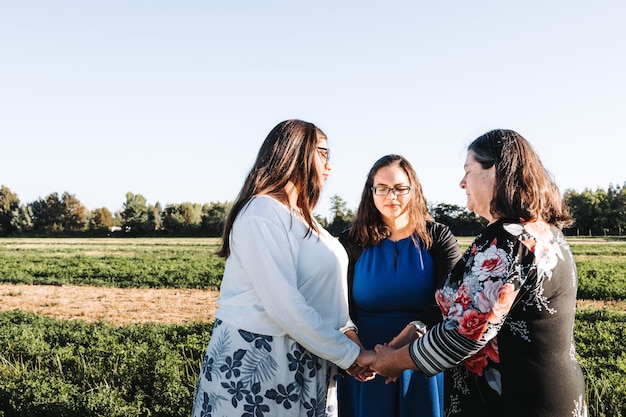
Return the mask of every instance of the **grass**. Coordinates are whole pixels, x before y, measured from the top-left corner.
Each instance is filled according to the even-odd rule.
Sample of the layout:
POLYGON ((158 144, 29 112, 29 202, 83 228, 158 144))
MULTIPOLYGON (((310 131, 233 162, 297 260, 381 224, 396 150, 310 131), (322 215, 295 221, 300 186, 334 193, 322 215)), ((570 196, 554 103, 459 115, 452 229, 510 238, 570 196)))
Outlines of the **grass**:
MULTIPOLYGON (((79 320, 61 320, 18 311, 0 313, 0 417, 43 416, 185 416, 189 414, 195 382, 210 330, 210 324, 112 326, 101 323, 89 324, 79 320)), ((214 255, 220 241, 216 239, 195 238, 183 239, 0 239, 0 281, 59 285, 68 284, 129 287, 218 288, 225 263, 214 255)), ((626 313, 603 308, 578 310, 574 329, 577 352, 586 377, 590 417, 626 416, 626 355, 621 347, 626 345, 626 313)), ((596 300, 626 300, 626 239, 568 237, 579 271, 579 295, 596 300)), ((472 242, 472 237, 459 237, 459 244, 463 250, 472 242)))
POLYGON ((223 271, 224 260, 214 255, 220 241, 215 238, 114 239, 108 238, 78 239, 0 239, 0 258, 4 260, 0 265, 0 282, 11 283, 62 285, 68 284, 144 288, 191 288, 218 289, 223 271))

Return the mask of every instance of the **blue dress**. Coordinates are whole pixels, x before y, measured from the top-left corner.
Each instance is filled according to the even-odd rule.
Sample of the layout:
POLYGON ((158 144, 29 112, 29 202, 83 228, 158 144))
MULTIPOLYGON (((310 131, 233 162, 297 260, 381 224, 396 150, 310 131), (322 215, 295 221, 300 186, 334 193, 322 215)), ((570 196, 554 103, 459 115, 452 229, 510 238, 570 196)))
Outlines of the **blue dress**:
MULTIPOLYGON (((378 246, 365 248, 355 265, 352 293, 354 305, 353 320, 358 327, 359 337, 366 349, 371 349, 377 344, 388 342, 402 330, 410 321, 419 319, 420 313, 433 305, 435 289, 433 260, 429 252, 420 244, 417 248, 412 237, 395 242, 385 239, 378 246)), ((362 383, 349 376, 342 377, 338 385, 340 417, 443 417, 443 373, 428 378, 419 371, 405 370, 396 383, 385 384, 386 377, 377 376, 374 380, 362 383)))

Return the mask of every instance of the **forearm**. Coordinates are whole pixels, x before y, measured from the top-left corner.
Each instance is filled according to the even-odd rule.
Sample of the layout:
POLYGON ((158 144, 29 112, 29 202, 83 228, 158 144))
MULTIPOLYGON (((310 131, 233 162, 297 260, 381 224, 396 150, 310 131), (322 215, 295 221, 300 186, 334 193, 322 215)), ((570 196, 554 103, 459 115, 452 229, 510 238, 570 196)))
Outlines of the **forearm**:
POLYGON ((471 340, 461 335, 455 330, 446 330, 443 325, 437 325, 424 335, 424 336, 413 342, 408 347, 409 352, 413 365, 426 375, 434 375, 440 372, 453 367, 467 358, 473 355, 486 345, 487 341, 483 340, 471 340))
POLYGON ((391 347, 396 349, 409 344, 422 335, 416 331, 416 327, 412 324, 407 324, 400 333, 393 338, 387 345, 391 347))
POLYGON ((358 337, 358 335, 356 331, 354 330, 349 330, 344 333, 348 338, 349 339, 356 343, 362 349, 360 350, 364 350, 364 348, 358 337))

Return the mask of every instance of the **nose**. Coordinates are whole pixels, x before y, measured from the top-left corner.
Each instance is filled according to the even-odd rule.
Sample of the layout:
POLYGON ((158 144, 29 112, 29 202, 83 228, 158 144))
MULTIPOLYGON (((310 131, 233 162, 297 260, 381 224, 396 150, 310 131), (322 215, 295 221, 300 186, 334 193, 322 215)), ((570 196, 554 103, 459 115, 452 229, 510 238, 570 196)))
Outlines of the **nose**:
POLYGON ((465 178, 463 177, 459 184, 459 185, 461 189, 465 189, 466 187, 466 185, 465 178))

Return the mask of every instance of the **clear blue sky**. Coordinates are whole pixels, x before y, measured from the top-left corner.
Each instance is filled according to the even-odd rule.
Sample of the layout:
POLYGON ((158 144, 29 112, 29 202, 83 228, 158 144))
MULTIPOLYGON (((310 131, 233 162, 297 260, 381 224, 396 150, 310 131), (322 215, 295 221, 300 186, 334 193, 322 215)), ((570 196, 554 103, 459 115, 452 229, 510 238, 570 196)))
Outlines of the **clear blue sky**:
POLYGON ((330 195, 339 194, 355 209, 367 172, 374 161, 387 153, 401 153, 413 163, 423 183, 428 201, 465 205, 465 195, 459 187, 467 142, 493 128, 513 128, 532 142, 562 191, 605 188, 626 182, 626 139, 623 126, 626 113, 626 2, 620 1, 393 1, 159 1, 7 0, 0 2, 0 181, 27 203, 56 192, 70 191, 91 210, 103 206, 115 211, 122 207, 127 191, 144 195, 150 204, 227 201, 234 199, 263 139, 275 124, 289 118, 300 118, 317 124, 328 134, 334 168, 316 212, 326 216, 330 195))

